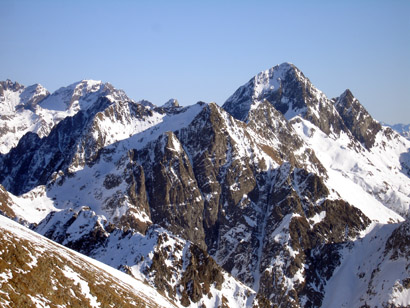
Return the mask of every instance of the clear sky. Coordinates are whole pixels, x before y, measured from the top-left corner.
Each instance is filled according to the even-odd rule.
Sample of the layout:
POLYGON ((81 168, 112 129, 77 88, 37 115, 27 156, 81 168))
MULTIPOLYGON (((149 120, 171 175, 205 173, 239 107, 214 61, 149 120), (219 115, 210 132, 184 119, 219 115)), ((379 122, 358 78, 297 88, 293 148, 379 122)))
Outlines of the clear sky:
POLYGON ((82 79, 94 79, 112 83, 116 87, 122 89, 134 100, 146 99, 160 106, 170 98, 177 98, 182 105, 189 105, 201 100, 207 102, 214 101, 221 105, 238 88, 259 72, 283 62, 291 62, 301 69, 314 85, 330 97, 338 96, 348 87, 376 119, 390 123, 410 123, 410 0, 300 1, 192 1, 118 1, 0 0, 0 80, 10 79, 26 85, 40 83, 51 92, 82 79))

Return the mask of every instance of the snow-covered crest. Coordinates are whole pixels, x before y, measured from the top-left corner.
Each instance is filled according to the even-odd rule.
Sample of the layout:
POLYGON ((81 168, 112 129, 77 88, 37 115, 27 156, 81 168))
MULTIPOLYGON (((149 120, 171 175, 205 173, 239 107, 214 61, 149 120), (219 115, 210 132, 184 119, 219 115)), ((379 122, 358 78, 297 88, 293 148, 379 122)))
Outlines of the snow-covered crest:
POLYGON ((0 87, 0 111, 2 118, 0 125, 0 139, 1 143, 0 150, 1 153, 7 153, 11 148, 16 146, 23 135, 28 132, 32 132, 36 133, 41 137, 47 136, 55 125, 68 116, 74 116, 78 111, 89 109, 100 97, 107 96, 112 102, 121 101, 131 101, 122 90, 117 90, 110 84, 99 81, 87 80, 82 80, 66 87, 62 87, 50 95, 50 94, 45 88, 38 84, 27 87, 21 85, 10 81, 1 82, 0 87))
POLYGON ((73 114, 79 110, 84 110, 89 108, 96 101, 98 97, 104 96, 108 96, 114 100, 130 100, 123 91, 115 89, 111 84, 93 80, 83 80, 64 87, 60 88, 40 103, 40 106, 45 109, 60 111, 69 111, 73 114))

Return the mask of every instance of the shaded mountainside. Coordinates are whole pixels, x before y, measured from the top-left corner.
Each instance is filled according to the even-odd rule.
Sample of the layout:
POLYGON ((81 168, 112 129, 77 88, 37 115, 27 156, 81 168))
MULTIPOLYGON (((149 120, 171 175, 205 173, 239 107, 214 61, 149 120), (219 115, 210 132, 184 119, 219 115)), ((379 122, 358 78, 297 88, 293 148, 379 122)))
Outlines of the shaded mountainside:
MULTIPOLYGON (((337 99, 330 100, 320 91, 292 64, 285 63, 258 74, 233 94, 223 106, 201 103, 182 108, 174 98, 160 108, 146 101, 137 102, 99 90, 98 83, 59 89, 52 99, 56 105, 76 111, 53 126, 48 135, 41 138, 34 133, 27 133, 9 153, 0 155, 0 209, 3 214, 31 225, 34 230, 58 242, 147 282, 178 306, 203 307, 327 307, 336 291, 349 276, 353 266, 365 267, 353 279, 358 287, 348 304, 352 306, 374 305, 378 301, 396 308, 407 301, 408 260, 404 254, 407 249, 404 217, 408 214, 410 201, 410 142, 373 119, 348 89, 337 99), (377 243, 377 256, 366 266, 352 262, 370 242, 377 243), (394 276, 379 289, 384 273, 390 265, 394 267, 394 276)), ((331 307, 343 307, 333 300, 331 307)))

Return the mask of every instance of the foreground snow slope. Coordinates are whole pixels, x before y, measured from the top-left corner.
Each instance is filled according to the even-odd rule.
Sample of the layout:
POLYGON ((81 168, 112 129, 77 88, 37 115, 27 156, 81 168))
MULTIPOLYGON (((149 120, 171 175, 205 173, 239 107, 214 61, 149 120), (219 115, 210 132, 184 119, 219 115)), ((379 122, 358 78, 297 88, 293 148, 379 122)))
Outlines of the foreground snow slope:
POLYGON ((118 307, 175 307, 172 303, 164 298, 154 289, 143 282, 93 259, 87 257, 60 245, 0 215, 0 247, 0 303, 2 307, 105 307, 113 304, 118 307))

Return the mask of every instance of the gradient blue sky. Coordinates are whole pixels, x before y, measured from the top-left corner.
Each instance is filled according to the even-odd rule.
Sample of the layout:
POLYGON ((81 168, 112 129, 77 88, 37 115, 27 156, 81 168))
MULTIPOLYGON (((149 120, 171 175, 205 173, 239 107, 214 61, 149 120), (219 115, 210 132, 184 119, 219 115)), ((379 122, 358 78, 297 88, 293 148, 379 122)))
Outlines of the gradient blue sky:
POLYGON ((390 123, 410 123, 410 0, 302 1, 95 1, 0 0, 0 80, 10 79, 26 85, 40 83, 50 91, 83 79, 93 79, 106 81, 123 90, 134 100, 146 99, 160 106, 170 98, 177 98, 183 106, 201 101, 215 101, 220 105, 239 87, 259 72, 282 62, 295 63, 313 83, 329 97, 338 96, 348 87, 376 119, 390 123))

